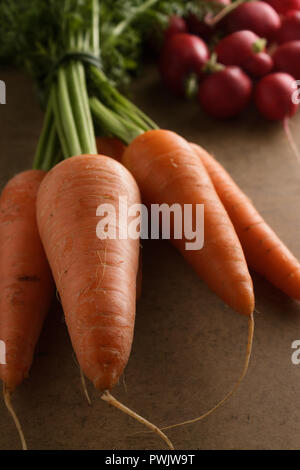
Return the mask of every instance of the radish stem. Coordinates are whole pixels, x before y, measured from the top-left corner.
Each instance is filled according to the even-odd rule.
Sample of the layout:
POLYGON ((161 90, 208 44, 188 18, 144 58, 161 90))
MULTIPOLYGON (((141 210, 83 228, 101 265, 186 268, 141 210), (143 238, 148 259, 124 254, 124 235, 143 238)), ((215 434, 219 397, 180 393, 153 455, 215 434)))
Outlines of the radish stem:
POLYGON ((218 24, 222 19, 234 10, 239 6, 247 1, 248 0, 238 0, 233 3, 230 4, 224 8, 215 16, 207 21, 208 24, 212 26, 214 26, 218 24))
POLYGON ((289 120, 289 119, 287 116, 283 121, 283 127, 287 138, 291 148, 294 154, 298 161, 299 164, 300 162, 300 152, 295 141, 290 129, 289 120))

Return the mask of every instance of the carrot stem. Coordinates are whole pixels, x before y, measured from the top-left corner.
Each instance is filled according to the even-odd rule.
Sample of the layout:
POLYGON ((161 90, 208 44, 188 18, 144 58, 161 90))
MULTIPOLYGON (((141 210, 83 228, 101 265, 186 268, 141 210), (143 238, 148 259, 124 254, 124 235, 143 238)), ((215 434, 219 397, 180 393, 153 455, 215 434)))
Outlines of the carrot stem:
POLYGON ((246 352, 246 357, 243 368, 242 372, 238 379, 229 393, 227 393, 225 397, 212 408, 208 411, 199 417, 179 423, 179 424, 172 425, 161 428, 163 430, 167 430, 194 423, 204 419, 210 415, 219 408, 236 392, 246 375, 248 370, 252 351, 254 332, 254 317, 253 312, 248 321, 248 340, 246 352))
POLYGON ((44 151, 47 146, 49 134, 53 117, 53 113, 50 101, 48 101, 48 103, 42 129, 37 148, 34 159, 33 168, 34 169, 40 169, 44 155, 44 151))
POLYGON ((122 140, 124 143, 128 144, 135 138, 139 135, 144 132, 144 131, 122 117, 107 107, 100 101, 96 97, 90 98, 90 105, 92 112, 94 116, 97 121, 106 132, 110 135, 112 135, 122 140))
POLYGON ((99 40, 100 36, 99 25, 99 18, 100 14, 99 1, 97 0, 93 0, 92 7, 92 47, 94 55, 98 57, 100 54, 99 40))
POLYGON ((11 401, 11 393, 4 383, 3 384, 3 395, 5 404, 7 409, 12 417, 20 437, 21 442, 22 446, 22 450, 28 450, 26 442, 22 428, 19 420, 13 408, 11 401))
POLYGON ((167 436, 156 426, 138 414, 121 403, 115 398, 106 390, 100 398, 105 401, 109 404, 119 409, 126 414, 130 416, 144 425, 152 431, 160 436, 168 446, 170 449, 174 450, 174 446, 167 436))
POLYGON ((89 99, 85 96, 86 92, 86 85, 80 77, 79 70, 75 62, 71 62, 66 71, 69 81, 69 86, 70 98, 74 115, 74 120, 77 131, 77 133, 80 143, 82 152, 89 154, 97 154, 95 138, 94 136, 94 144, 92 138, 92 134, 90 131, 89 126, 91 119, 89 121, 86 110, 85 101, 89 99))
POLYGON ((53 121, 51 124, 47 145, 45 150, 44 155, 43 161, 40 167, 41 169, 45 171, 49 171, 53 165, 53 160, 56 158, 58 149, 58 143, 56 127, 53 121))
POLYGON ((55 83, 52 87, 51 93, 53 102, 53 112, 54 110, 56 128, 58 133, 62 151, 64 158, 69 158, 67 157, 71 156, 71 152, 65 133, 62 121, 62 118, 60 110, 57 86, 55 83))
POLYGON ((97 149, 94 129, 92 116, 91 111, 89 104, 89 98, 87 90, 86 77, 85 69, 81 62, 77 62, 76 65, 78 76, 79 84, 82 91, 82 99, 83 111, 85 115, 86 120, 89 133, 90 141, 90 146, 91 148, 89 153, 97 154, 97 149))
POLYGON ((151 119, 136 106, 113 87, 103 72, 94 66, 90 66, 90 75, 99 93, 100 100, 102 101, 113 110, 123 117, 135 124, 142 129, 146 131, 152 129, 157 129, 158 127, 155 122, 151 119))
POLYGON ((64 130, 70 149, 70 156, 80 155, 82 152, 79 138, 78 136, 71 103, 66 75, 66 71, 64 67, 61 67, 58 71, 58 99, 59 99, 62 123, 64 130))
POLYGON ((104 48, 107 43, 113 43, 124 31, 138 16, 148 9, 152 7, 157 3, 158 3, 158 0, 147 0, 142 4, 134 9, 133 9, 131 13, 129 13, 125 20, 122 21, 118 24, 116 26, 112 31, 111 35, 108 37, 104 46, 104 48))

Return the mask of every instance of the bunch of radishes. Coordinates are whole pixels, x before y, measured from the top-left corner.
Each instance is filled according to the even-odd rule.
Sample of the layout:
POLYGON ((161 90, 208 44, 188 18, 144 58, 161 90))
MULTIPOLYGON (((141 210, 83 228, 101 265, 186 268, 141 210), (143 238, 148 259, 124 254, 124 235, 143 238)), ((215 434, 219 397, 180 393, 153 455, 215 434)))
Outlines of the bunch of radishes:
MULTIPOLYGON (((194 15, 184 18, 172 16, 166 34, 159 61, 161 76, 168 88, 178 95, 196 95, 203 109, 212 116, 218 118, 229 118, 235 116, 245 109, 252 98, 263 117, 272 120, 284 120, 294 115, 299 106, 298 100, 299 96, 296 80, 300 80, 300 0, 267 0, 263 1, 246 1, 230 11, 218 22, 210 17, 200 20, 194 15), (216 35, 223 38, 213 45, 216 35)), ((229 0, 211 0, 223 4, 226 12, 235 4, 229 0)))

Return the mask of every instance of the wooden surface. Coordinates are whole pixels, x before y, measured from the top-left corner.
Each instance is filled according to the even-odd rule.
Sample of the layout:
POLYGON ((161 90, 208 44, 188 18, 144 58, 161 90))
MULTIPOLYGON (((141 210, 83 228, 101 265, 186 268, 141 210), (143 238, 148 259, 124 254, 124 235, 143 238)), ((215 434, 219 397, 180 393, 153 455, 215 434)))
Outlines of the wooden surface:
MULTIPOLYGON (((133 351, 123 379, 114 394, 125 403, 159 425, 171 424, 199 415, 218 402, 230 388, 240 372, 244 358, 247 334, 247 321, 230 310, 210 292, 167 242, 144 242, 143 254, 144 274, 143 295, 138 305, 133 351)), ((258 276, 254 276, 257 307, 254 347, 250 370, 240 390, 225 406, 203 422, 169 431, 169 435, 177 449, 298 449, 300 441, 300 367, 291 363, 291 343, 300 337, 300 305, 290 300, 258 276)), ((252 109, 236 121, 216 122, 203 115, 196 104, 174 99, 160 84, 156 73, 150 70, 136 83, 133 95, 136 102, 162 127, 177 131, 190 140, 200 143, 216 155, 251 198, 267 220, 296 255, 300 258, 300 168, 289 148, 281 125, 265 123, 252 109)), ((164 445, 155 435, 143 433, 141 426, 101 401, 97 393, 89 386, 93 406, 89 407, 82 393, 78 367, 75 362, 60 308, 55 302, 44 329, 30 377, 15 393, 13 400, 31 449, 165 449, 164 445)), ((0 105, 0 187, 17 172, 30 167, 42 122, 42 115, 35 97, 31 81, 21 74, 8 70, 0 70, 0 78, 7 84, 7 105, 0 105)), ((14 426, 1 401, 0 406, 0 449, 18 449, 20 445, 14 426)), ((300 147, 300 113, 291 122, 292 131, 300 147)))

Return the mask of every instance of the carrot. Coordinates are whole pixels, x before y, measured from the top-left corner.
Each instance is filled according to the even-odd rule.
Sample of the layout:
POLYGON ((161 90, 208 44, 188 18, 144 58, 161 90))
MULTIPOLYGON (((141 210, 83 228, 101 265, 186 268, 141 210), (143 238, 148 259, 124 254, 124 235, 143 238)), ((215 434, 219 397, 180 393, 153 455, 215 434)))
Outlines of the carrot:
POLYGON ((194 150, 201 159, 207 170, 218 194, 224 205, 231 219, 242 245, 249 266, 264 277, 290 297, 300 300, 300 266, 299 262, 285 245, 274 232, 257 211, 249 199, 241 190, 222 166, 210 155, 202 148, 195 144, 191 144, 194 150))
POLYGON ((209 287, 237 312, 248 317, 248 341, 245 360, 242 372, 231 390, 217 405, 201 416, 181 423, 163 428, 168 429, 196 422, 206 417, 223 405, 234 393, 239 387, 247 372, 252 349, 254 329, 254 296, 252 282, 240 243, 233 226, 200 159, 189 143, 175 133, 164 130, 151 130, 137 137, 126 149, 123 156, 123 163, 132 172, 138 183, 142 194, 147 204, 160 204, 165 203, 171 206, 176 203, 181 205, 188 204, 204 204, 205 243, 203 249, 196 251, 186 251, 185 246, 186 239, 171 239, 173 243, 209 287))
POLYGON ((0 376, 4 385, 3 390, 6 404, 13 417, 21 436, 23 448, 27 447, 18 421, 10 404, 10 395, 15 389, 28 375, 32 363, 34 351, 45 317, 49 309, 54 290, 54 286, 49 266, 39 236, 36 220, 36 199, 39 186, 45 175, 43 171, 31 170, 19 174, 10 180, 2 192, 0 200, 0 247, 1 251, 0 262, 0 339, 5 343, 6 355, 6 364, 0 365, 0 376))
POLYGON ((123 162, 136 178, 146 203, 166 203, 171 205, 175 203, 184 204, 205 204, 205 240, 203 249, 196 251, 189 251, 185 249, 186 238, 172 241, 186 259, 210 288, 235 310, 244 315, 250 316, 254 309, 254 298, 252 282, 240 243, 230 220, 222 204, 204 167, 196 154, 185 140, 172 132, 164 130, 153 130, 145 133, 134 140, 126 149, 123 158, 123 162))
POLYGON ((172 447, 172 445, 165 435, 153 425, 130 410, 111 396, 110 391, 117 384, 129 358, 133 338, 136 297, 136 284, 139 260, 139 240, 128 239, 99 239, 95 233, 100 219, 96 214, 99 205, 110 203, 115 209, 117 214, 116 229, 121 229, 119 222, 119 196, 127 197, 128 206, 140 203, 140 194, 136 183, 131 175, 121 164, 106 156, 81 155, 63 161, 52 169, 41 184, 37 202, 37 217, 40 234, 52 271, 61 300, 70 336, 77 359, 83 372, 100 392, 102 399, 142 422, 156 432, 172 447))
POLYGON ((37 210, 38 224, 41 236, 60 296, 75 352, 85 374, 100 391, 112 389, 117 382, 128 360, 133 336, 135 309, 135 291, 139 252, 138 240, 99 240, 96 235, 96 228, 99 221, 96 212, 98 205, 109 202, 117 208, 119 195, 127 195, 129 203, 139 203, 139 191, 132 177, 119 165, 109 158, 92 156, 79 156, 62 162, 51 170, 43 182, 38 195, 37 210), (123 181, 120 186, 121 177, 123 181))
MULTIPOLYGON (((97 149, 99 153, 110 157, 119 162, 121 162, 124 152, 126 148, 125 144, 119 139, 110 137, 105 137, 101 136, 96 138, 97 149)), ((137 290, 136 297, 138 301, 142 294, 142 257, 140 253, 139 267, 137 277, 137 290)))
POLYGON ((116 138, 109 137, 105 137, 101 136, 102 137, 97 137, 96 140, 97 150, 99 154, 105 155, 114 159, 120 162, 121 162, 122 156, 126 147, 125 146, 122 141, 116 138))

